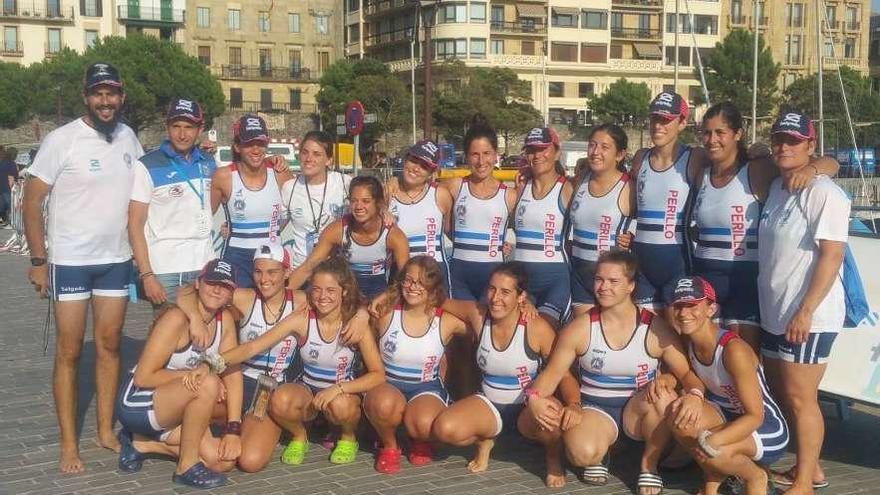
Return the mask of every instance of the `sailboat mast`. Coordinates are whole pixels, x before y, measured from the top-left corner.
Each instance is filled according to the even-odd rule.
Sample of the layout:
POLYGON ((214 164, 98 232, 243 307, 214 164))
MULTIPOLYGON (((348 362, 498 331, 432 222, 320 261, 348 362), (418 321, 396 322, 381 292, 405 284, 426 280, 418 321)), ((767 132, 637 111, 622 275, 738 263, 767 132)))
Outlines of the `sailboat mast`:
POLYGON ((823 66, 824 44, 824 38, 821 26, 821 17, 825 13, 822 7, 824 3, 822 0, 815 0, 816 9, 815 24, 816 29, 817 59, 818 63, 817 78, 818 102, 818 131, 819 137, 818 141, 819 147, 819 156, 824 155, 824 107, 823 102, 824 98, 823 85, 823 76, 824 70, 823 66))
POLYGON ((751 142, 756 143, 757 119, 758 65, 759 43, 759 21, 758 17, 759 9, 759 0, 754 0, 753 11, 753 31, 754 35, 753 46, 753 80, 752 103, 751 126, 751 142))
POLYGON ((676 0, 675 5, 675 20, 674 24, 675 28, 674 35, 675 52, 674 61, 674 90, 676 93, 679 79, 679 32, 681 29, 680 9, 679 0, 676 0))

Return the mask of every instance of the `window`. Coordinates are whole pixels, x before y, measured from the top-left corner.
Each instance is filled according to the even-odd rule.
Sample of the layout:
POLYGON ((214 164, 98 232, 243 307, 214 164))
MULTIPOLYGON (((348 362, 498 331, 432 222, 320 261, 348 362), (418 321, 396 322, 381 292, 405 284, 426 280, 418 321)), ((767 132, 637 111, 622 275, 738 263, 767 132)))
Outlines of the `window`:
POLYGON ((563 11, 556 9, 552 9, 551 26, 554 27, 559 27, 574 28, 578 27, 578 14, 571 13, 567 10, 563 11))
POLYGON ((3 51, 6 52, 19 52, 21 51, 18 45, 18 28, 14 26, 4 26, 3 51))
POLYGON ((825 16, 829 26, 833 29, 836 22, 836 9, 834 5, 826 6, 826 12, 825 16))
POLYGON ((717 16, 709 15, 694 15, 694 31, 696 34, 713 35, 718 33, 718 21, 717 16))
POLYGON ((317 34, 325 35, 329 34, 329 16, 325 15, 315 15, 315 25, 317 34))
POLYGON ((704 95, 701 86, 688 86, 688 100, 689 104, 694 105, 696 101, 701 100, 704 95))
POLYGON ((801 60, 802 38, 800 35, 791 35, 786 37, 785 63, 791 65, 801 65, 801 60))
POLYGON ((85 30, 85 45, 86 49, 94 47, 98 40, 98 31, 94 30, 85 30))
POLYGON ((486 4, 481 2, 472 2, 470 5, 470 21, 473 23, 486 23, 486 4))
POLYGON ((603 44, 589 43, 581 43, 581 62, 588 63, 603 63, 607 62, 607 45, 603 44))
POLYGON ((666 16, 666 32, 669 33, 675 33, 675 19, 676 15, 673 13, 667 13, 666 16))
POLYGON ((360 5, 360 4, 359 0, 348 0, 348 12, 351 13, 359 11, 360 5))
POLYGON ((651 14, 639 14, 639 30, 644 31, 650 30, 650 22, 651 14))
POLYGON ((622 13, 618 12, 611 12, 611 27, 612 31, 619 30, 623 29, 623 17, 622 13))
POLYGON ((844 55, 843 53, 844 58, 849 58, 851 59, 856 58, 856 40, 853 38, 845 38, 843 46, 844 55))
POLYGON ((551 42, 551 60, 555 61, 572 62, 578 62, 578 47, 577 43, 557 42, 551 42))
POLYGON ((358 43, 360 39, 360 25, 358 24, 349 25, 348 43, 358 43))
POLYGON ((608 13, 605 11, 596 11, 584 10, 581 15, 581 27, 585 29, 607 29, 608 25, 608 13))
POLYGON ((234 31, 240 30, 241 26, 241 11, 237 9, 228 9, 228 26, 229 30, 234 31))
POLYGON ((439 39, 435 44, 434 51, 436 59, 467 58, 467 39, 439 39))
MULTIPOLYGON (((690 47, 679 47, 679 66, 691 66, 691 54, 690 47)), ((665 49, 665 65, 675 65, 675 46, 667 46, 665 49)))
POLYGON ((54 28, 50 28, 47 30, 48 34, 47 53, 57 53, 61 51, 61 30, 54 28))
POLYGON ((504 40, 491 40, 490 50, 492 54, 504 54, 504 40))
POLYGON ((503 26, 505 20, 504 15, 504 7, 502 6, 493 5, 491 8, 491 22, 493 26, 503 26))
POLYGON ((854 7, 847 6, 845 12, 846 28, 849 30, 858 30, 860 26, 858 20, 858 8, 854 7))
POLYGON ((550 81, 548 84, 548 97, 564 97, 564 82, 558 81, 550 81))
POLYGON ((790 3, 785 5, 785 10, 786 26, 794 28, 799 28, 803 27, 803 19, 804 5, 800 3, 790 3))
POLYGON ((834 47, 831 41, 826 39, 825 44, 824 56, 829 57, 834 57, 834 47))
MULTIPOLYGON (((692 31, 691 17, 685 14, 680 14, 679 19, 678 28, 680 33, 690 34, 692 31)), ((675 33, 675 14, 666 14, 666 32, 671 33, 675 33)), ((715 32, 717 32, 717 17, 713 16, 696 16, 699 17, 710 17, 714 19, 715 25, 715 32)), ((712 22, 707 20, 703 22, 712 22)), ((710 33, 701 33, 704 34, 712 34, 710 33)))
POLYGON ((551 123, 555 124, 572 125, 576 123, 577 119, 577 110, 566 109, 562 108, 548 108, 548 115, 551 123))
POLYGON ((242 88, 230 88, 229 100, 229 104, 230 108, 241 108, 243 103, 242 98, 242 88))
POLYGON ((448 4, 440 6, 438 14, 438 23, 462 23, 467 22, 467 5, 463 3, 459 4, 448 4))
POLYGON ((730 12, 731 22, 737 24, 741 24, 745 22, 743 14, 742 5, 742 0, 731 0, 731 8, 730 12))
POLYGON ((260 48, 258 52, 259 60, 260 76, 267 77, 272 75, 272 63, 271 48, 260 48))
POLYGON ((210 28, 210 8, 204 7, 197 7, 197 27, 202 28, 210 28))
POLYGON ((579 82, 578 85, 578 98, 591 98, 594 94, 594 83, 586 82, 579 82))
POLYGON ((330 53, 327 51, 318 51, 317 53, 318 65, 318 69, 319 75, 323 74, 330 66, 330 53))
POLYGON ((258 32, 270 32, 270 23, 269 12, 264 11, 260 11, 258 14, 258 32))
POLYGON ((481 38, 472 38, 470 41, 470 57, 477 59, 482 59, 486 58, 486 40, 481 38))
POLYGON ((288 29, 290 33, 300 33, 300 18, 298 13, 288 13, 288 29))
POLYGON ((535 41, 522 41, 521 44, 521 51, 520 49, 522 55, 535 55, 535 41))
POLYGON ((241 66, 242 62, 241 51, 241 47, 229 47, 229 64, 235 66, 241 66))
MULTIPOLYGON (((80 11, 83 16, 94 17, 102 17, 102 0, 82 0, 80 6, 80 11)), ((14 6, 15 2, 12 2, 14 6)))
POLYGON ((623 46, 618 43, 611 44, 609 49, 610 55, 609 55, 611 59, 623 59, 623 46))
POLYGON ((46 17, 60 17, 61 11, 60 0, 46 0, 46 17))
POLYGON ((272 89, 268 89, 262 88, 264 89, 260 89, 260 110, 271 110, 273 105, 272 104, 272 89))
POLYGON ((301 72, 302 68, 302 53, 300 49, 290 49, 288 55, 288 62, 290 70, 292 74, 297 74, 301 72))
POLYGON ((203 65, 210 66, 211 64, 211 46, 198 46, 198 59, 203 65))
POLYGON ((289 89, 289 110, 301 110, 301 103, 302 89, 289 89))

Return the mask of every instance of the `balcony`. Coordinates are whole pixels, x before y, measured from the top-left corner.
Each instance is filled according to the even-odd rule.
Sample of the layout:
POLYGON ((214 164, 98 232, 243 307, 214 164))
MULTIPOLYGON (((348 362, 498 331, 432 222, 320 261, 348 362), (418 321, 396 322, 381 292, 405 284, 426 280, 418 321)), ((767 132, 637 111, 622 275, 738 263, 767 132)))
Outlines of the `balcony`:
POLYGON ((279 67, 257 66, 231 65, 222 65, 219 76, 222 79, 263 81, 290 82, 310 82, 315 80, 311 73, 310 69, 298 67, 279 67))
POLYGON ((23 46, 21 41, 12 42, 6 41, 1 43, 0 44, 0 56, 15 57, 23 57, 23 46))
POLYGON ((538 35, 542 35, 546 33, 546 25, 541 23, 517 21, 500 21, 492 20, 490 23, 490 29, 492 33, 515 34, 538 35))
POLYGON ((662 33, 660 29, 626 28, 615 27, 611 27, 611 38, 614 39, 639 40, 651 39, 658 40, 661 38, 662 33))
POLYGON ((0 19, 6 20, 6 19, 56 24, 74 24, 74 9, 71 5, 62 7, 60 4, 51 4, 44 2, 38 4, 34 0, 33 2, 11 2, 12 6, 6 1, 0 8, 0 19))
POLYGON ((488 59, 491 65, 507 67, 540 68, 545 58, 541 56, 529 55, 507 54, 490 54, 488 59))
POLYGON ((44 43, 44 54, 46 58, 51 58, 57 55, 67 48, 63 43, 56 44, 44 43))
POLYGON ((839 57, 834 57, 824 56, 823 59, 824 69, 833 69, 842 66, 847 66, 855 69, 864 70, 868 68, 867 58, 863 59, 861 58, 839 57))
POLYGON ((291 105, 290 103, 250 101, 240 101, 236 102, 227 100, 226 105, 228 110, 252 113, 260 112, 265 113, 317 113, 317 106, 313 103, 299 103, 291 105))
POLYGON ((149 27, 179 25, 185 24, 185 11, 180 9, 165 8, 143 7, 133 4, 117 6, 118 18, 122 23, 149 27))
POLYGON ((628 8, 642 10, 648 9, 651 10, 663 10, 664 0, 612 0, 612 8, 628 8))
POLYGON ((392 43, 409 42, 413 28, 406 28, 398 30, 384 33, 373 34, 364 37, 364 44, 366 48, 371 48, 392 43))
POLYGON ((404 10, 414 9, 417 4, 415 1, 399 0, 366 0, 364 7, 364 17, 370 17, 378 15, 386 15, 404 10))
POLYGON ((608 67, 615 71, 626 72, 644 72, 657 74, 662 71, 662 60, 635 59, 608 59, 608 67))

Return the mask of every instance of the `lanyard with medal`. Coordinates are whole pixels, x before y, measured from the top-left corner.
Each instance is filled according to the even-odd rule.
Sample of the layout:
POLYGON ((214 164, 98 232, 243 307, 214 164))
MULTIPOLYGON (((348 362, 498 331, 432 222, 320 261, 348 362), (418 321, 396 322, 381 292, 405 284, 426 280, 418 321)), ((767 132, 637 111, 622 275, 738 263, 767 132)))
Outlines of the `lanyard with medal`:
MULTIPOLYGON (((256 387, 252 396, 248 412, 253 415, 257 420, 263 420, 266 416, 272 392, 277 388, 278 384, 277 380, 271 375, 271 368, 272 364, 270 360, 271 353, 271 349, 266 352, 266 363, 264 372, 258 375, 256 387)), ((278 323, 283 315, 285 307, 287 303, 287 298, 282 305, 275 320, 270 323, 266 321, 267 329, 278 323)))
POLYGON ((197 166, 200 186, 198 190, 194 185, 192 178, 178 162, 176 157, 170 159, 171 164, 180 175, 185 179, 187 184, 194 193, 199 198, 200 206, 196 219, 197 231, 199 237, 208 237, 211 231, 212 223, 211 218, 205 210, 205 198, 206 194, 205 187, 205 172, 201 163, 197 161, 197 166))
POLYGON ((313 230, 306 233, 306 255, 308 256, 313 249, 317 241, 321 224, 321 219, 323 215, 323 211, 326 198, 327 185, 330 179, 330 175, 326 174, 318 215, 315 215, 309 188, 308 179, 304 179, 308 202, 312 216, 312 222, 313 230))

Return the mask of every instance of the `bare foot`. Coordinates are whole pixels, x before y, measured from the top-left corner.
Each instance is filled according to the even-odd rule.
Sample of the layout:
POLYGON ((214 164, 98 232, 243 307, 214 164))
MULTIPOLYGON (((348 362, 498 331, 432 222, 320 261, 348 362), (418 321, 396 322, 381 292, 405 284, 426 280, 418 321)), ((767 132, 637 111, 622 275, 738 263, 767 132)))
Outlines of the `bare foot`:
POLYGON ((68 448, 62 447, 60 455, 59 466, 61 472, 68 474, 74 474, 84 472, 85 468, 83 463, 79 456, 78 447, 74 446, 68 448))
POLYGON ((546 469, 545 484, 548 488, 560 488, 565 486, 566 482, 565 472, 562 463, 558 445, 550 445, 547 449, 545 456, 546 469))
POLYGON ((97 439, 98 445, 104 448, 112 451, 118 453, 120 452, 121 444, 112 430, 106 433, 99 433, 97 439))
POLYGON ((490 454, 495 442, 491 439, 487 440, 481 440, 476 443, 476 451, 474 459, 470 461, 467 466, 467 471, 471 473, 484 472, 488 467, 490 454))

